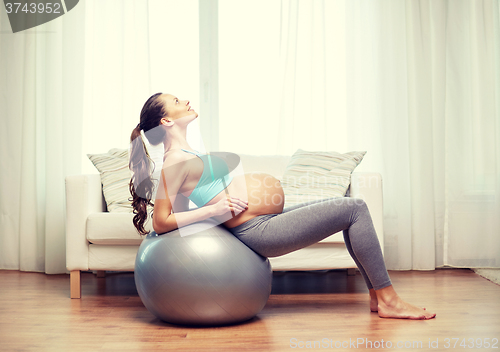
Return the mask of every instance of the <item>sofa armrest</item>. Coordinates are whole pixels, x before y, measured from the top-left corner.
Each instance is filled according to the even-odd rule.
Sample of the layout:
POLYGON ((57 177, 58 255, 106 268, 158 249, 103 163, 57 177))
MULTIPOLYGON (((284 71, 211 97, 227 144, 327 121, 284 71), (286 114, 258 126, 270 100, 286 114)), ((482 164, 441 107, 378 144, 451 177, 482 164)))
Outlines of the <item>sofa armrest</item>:
POLYGON ((350 197, 363 199, 366 203, 370 212, 375 230, 379 239, 380 244, 383 254, 384 248, 384 239, 383 216, 383 200, 382 177, 380 173, 374 172, 353 172, 351 176, 350 193, 350 197))
POLYGON ((65 180, 66 192, 66 266, 69 271, 76 270, 88 270, 88 248, 89 244, 86 238, 86 223, 89 213, 102 212, 106 211, 106 204, 103 195, 100 174, 87 174, 85 175, 75 175, 67 176, 65 180))

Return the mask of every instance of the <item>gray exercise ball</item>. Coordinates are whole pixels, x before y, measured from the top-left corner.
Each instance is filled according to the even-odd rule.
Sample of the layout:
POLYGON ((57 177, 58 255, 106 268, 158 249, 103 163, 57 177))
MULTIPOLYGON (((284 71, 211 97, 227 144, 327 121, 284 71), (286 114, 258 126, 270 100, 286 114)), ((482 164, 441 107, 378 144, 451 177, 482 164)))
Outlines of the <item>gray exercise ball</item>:
POLYGON ((268 259, 257 254, 239 240, 222 225, 214 225, 207 221, 186 226, 180 229, 159 235, 153 231, 147 235, 140 246, 136 257, 134 277, 138 293, 145 307, 154 315, 165 322, 184 325, 225 325, 244 321, 253 317, 263 309, 270 295, 272 282, 272 269, 268 259))

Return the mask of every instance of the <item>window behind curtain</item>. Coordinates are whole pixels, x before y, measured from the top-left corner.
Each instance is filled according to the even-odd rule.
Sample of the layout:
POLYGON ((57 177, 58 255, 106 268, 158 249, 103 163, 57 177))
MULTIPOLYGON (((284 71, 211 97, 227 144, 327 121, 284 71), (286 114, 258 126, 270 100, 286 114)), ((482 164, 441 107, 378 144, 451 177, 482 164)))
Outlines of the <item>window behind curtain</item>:
MULTIPOLYGON (((182 100, 189 100, 192 107, 199 112, 200 102, 199 93, 199 25, 198 0, 149 0, 149 20, 151 79, 151 95, 157 92, 172 94, 182 100)), ((200 136, 198 119, 189 125, 187 137, 189 145, 196 150, 200 150, 200 136)), ((161 165, 163 154, 163 143, 156 147, 147 146, 156 164, 161 165)))
POLYGON ((279 100, 278 80, 279 74, 278 68, 280 31, 280 1, 259 0, 245 1, 219 0, 219 108, 220 114, 219 118, 220 134, 219 149, 246 154, 274 154, 276 149, 278 124, 279 100))
MULTIPOLYGON (((199 25, 198 0, 149 0, 147 9, 142 7, 143 2, 128 2, 108 16, 102 8, 102 3, 89 2, 86 6, 87 11, 96 15, 88 17, 89 24, 86 28, 86 57, 85 92, 83 138, 83 150, 87 153, 104 153, 113 148, 128 148, 132 131, 139 121, 141 109, 148 98, 158 92, 174 94, 180 99, 189 99, 194 109, 199 109, 199 25), (136 13, 140 10, 148 13, 136 13)), ((199 131, 196 120, 189 128, 188 140, 194 149, 199 149, 199 131)), ((156 166, 157 171, 162 164, 163 144, 155 147, 147 146, 156 166)), ((82 173, 98 172, 85 155, 82 159, 82 173)), ((112 2, 105 5, 105 10, 113 10, 114 6, 112 2)))

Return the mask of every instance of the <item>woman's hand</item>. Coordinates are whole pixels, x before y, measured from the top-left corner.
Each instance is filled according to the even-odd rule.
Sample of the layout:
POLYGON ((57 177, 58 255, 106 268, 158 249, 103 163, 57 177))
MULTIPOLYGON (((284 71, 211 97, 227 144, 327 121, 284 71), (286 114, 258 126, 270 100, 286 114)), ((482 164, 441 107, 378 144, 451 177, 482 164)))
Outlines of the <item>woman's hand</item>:
POLYGON ((214 204, 213 205, 214 216, 220 216, 225 214, 230 213, 234 216, 248 209, 248 202, 232 196, 227 195, 223 199, 214 204))

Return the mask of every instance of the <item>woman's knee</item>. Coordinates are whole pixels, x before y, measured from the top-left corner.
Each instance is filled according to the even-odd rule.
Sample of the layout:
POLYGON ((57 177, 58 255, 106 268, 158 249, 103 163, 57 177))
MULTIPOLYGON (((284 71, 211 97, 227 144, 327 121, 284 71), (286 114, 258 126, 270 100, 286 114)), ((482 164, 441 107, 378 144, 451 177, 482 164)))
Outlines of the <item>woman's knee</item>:
POLYGON ((367 208, 367 205, 365 201, 363 200, 365 199, 359 198, 352 198, 354 202, 354 204, 360 208, 367 208))
POLYGON ((359 215, 364 214, 368 214, 369 216, 369 210, 367 204, 363 199, 359 198, 352 198, 353 202, 354 209, 353 211, 359 215))

